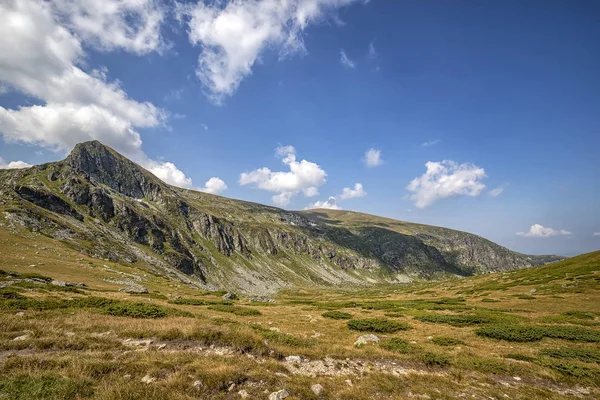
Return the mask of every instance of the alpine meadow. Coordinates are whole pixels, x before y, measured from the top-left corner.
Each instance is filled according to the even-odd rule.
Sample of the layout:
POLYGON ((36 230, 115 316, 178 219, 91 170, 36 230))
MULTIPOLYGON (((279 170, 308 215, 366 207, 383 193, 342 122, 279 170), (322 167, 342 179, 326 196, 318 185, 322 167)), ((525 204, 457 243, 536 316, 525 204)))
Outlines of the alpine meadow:
POLYGON ((267 0, 0 0, 0 400, 190 400, 194 399, 335 400, 525 400, 600 399, 600 193, 598 159, 600 115, 600 3, 592 0, 570 1, 267 0))

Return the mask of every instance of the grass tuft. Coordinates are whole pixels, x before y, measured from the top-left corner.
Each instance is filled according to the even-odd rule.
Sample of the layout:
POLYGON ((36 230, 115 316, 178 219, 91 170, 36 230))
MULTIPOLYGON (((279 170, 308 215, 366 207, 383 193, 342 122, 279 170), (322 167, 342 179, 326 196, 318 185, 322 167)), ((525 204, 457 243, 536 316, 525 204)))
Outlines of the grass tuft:
POLYGON ((371 318, 369 319, 362 319, 350 320, 347 324, 348 328, 352 330, 361 331, 367 331, 383 333, 392 333, 398 331, 411 329, 411 326, 403 322, 394 321, 383 318, 371 318))

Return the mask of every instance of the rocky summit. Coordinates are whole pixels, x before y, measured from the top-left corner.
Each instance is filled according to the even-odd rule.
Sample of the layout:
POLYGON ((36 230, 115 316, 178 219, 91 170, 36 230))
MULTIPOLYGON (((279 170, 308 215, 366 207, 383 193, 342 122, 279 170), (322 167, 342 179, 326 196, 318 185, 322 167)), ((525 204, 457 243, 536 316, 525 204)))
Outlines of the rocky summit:
POLYGON ((137 263, 149 272, 202 288, 238 290, 249 293, 265 294, 290 286, 357 286, 378 283, 397 283, 490 273, 540 265, 561 259, 557 256, 530 256, 514 252, 476 235, 444 228, 399 221, 355 212, 330 210, 291 211, 170 186, 133 162, 97 141, 79 143, 65 160, 19 170, 0 170, 0 211, 10 229, 28 229, 67 244, 83 254, 122 263, 137 263))

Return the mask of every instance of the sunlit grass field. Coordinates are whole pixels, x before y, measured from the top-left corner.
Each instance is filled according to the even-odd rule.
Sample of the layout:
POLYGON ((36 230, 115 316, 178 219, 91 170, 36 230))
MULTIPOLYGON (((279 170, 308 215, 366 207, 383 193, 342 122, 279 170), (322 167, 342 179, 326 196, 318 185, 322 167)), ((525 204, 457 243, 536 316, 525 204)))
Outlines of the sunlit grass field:
POLYGON ((16 235, 0 231, 0 399, 86 399, 267 399, 271 393, 285 389, 291 399, 409 399, 523 399, 600 398, 600 251, 546 266, 466 279, 414 285, 344 289, 291 288, 274 296, 275 303, 250 302, 242 293, 237 300, 222 300, 223 292, 206 292, 144 272, 142 265, 123 265, 87 257, 40 235, 16 235), (139 276, 150 293, 137 295, 120 292, 118 281, 129 274, 139 276), (359 335, 375 334, 379 340, 356 346, 359 335), (52 279, 86 284, 74 286, 51 285, 52 279), (315 383, 323 387, 314 391, 315 383))

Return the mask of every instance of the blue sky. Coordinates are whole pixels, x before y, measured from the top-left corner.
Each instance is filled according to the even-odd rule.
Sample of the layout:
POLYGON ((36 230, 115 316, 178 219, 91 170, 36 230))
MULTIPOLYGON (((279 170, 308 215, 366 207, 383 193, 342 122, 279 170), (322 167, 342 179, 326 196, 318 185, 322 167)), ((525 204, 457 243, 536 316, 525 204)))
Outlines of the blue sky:
POLYGON ((0 166, 15 167, 62 159, 77 142, 96 138, 119 150, 170 183, 295 210, 324 205, 474 232, 519 252, 573 254, 600 249, 600 167, 597 154, 600 147, 600 27, 596 21, 600 6, 597 1, 475 1, 291 0, 285 3, 274 0, 175 3, 156 0, 129 2, 81 0, 50 0, 42 6, 35 0, 7 0, 0 5, 0 19, 10 22, 0 27, 0 166), (378 155, 367 166, 366 153, 371 148, 378 155))

